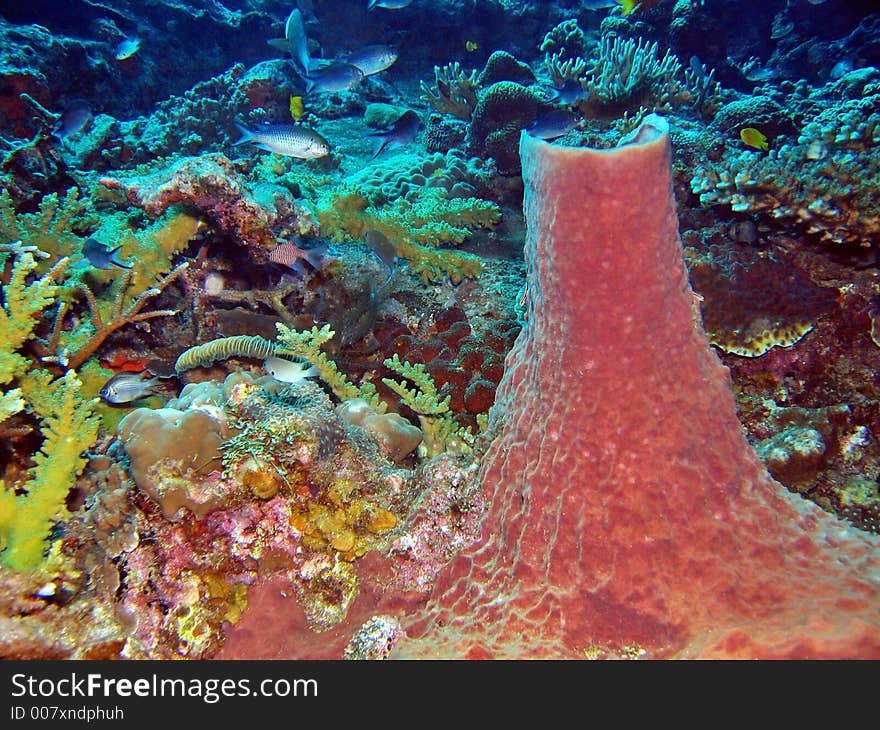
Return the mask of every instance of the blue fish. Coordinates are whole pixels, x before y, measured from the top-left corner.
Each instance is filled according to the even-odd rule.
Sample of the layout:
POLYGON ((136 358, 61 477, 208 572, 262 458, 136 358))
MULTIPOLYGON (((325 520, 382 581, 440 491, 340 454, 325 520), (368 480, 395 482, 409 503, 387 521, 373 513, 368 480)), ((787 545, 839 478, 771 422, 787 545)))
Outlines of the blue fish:
POLYGON ((297 74, 306 79, 313 65, 308 49, 308 44, 302 14, 300 10, 296 8, 290 14, 285 25, 285 38, 268 40, 268 44, 279 50, 290 53, 292 63, 297 74))
POLYGON ((575 114, 567 110, 561 109, 555 109, 548 112, 537 119, 525 129, 531 136, 547 140, 554 139, 563 135, 577 126, 580 118, 575 114))
POLYGON ((115 268, 129 269, 133 268, 133 264, 121 261, 116 257, 122 246, 118 246, 112 249, 107 249, 102 243, 95 239, 90 237, 83 243, 82 253, 93 267, 97 269, 108 270, 115 268))
POLYGON ((381 140, 379 145, 372 156, 373 160, 385 149, 406 144, 412 141, 418 133, 421 123, 419 116, 413 110, 407 110, 396 120, 390 128, 381 132, 372 134, 381 140))

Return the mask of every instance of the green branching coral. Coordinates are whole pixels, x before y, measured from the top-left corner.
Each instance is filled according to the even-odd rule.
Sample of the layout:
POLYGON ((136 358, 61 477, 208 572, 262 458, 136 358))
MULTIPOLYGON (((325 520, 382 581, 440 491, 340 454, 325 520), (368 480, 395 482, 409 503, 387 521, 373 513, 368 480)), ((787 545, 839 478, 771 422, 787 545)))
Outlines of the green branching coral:
POLYGON ((74 231, 75 222, 83 218, 87 205, 80 199, 78 188, 72 188, 62 197, 55 193, 43 197, 39 211, 31 214, 16 214, 14 201, 8 191, 4 189, 0 196, 0 240, 9 241, 19 240, 47 254, 45 261, 38 263, 37 272, 44 273, 59 257, 70 257, 81 251, 81 239, 74 231))
POLYGON ((317 202, 315 214, 323 234, 335 241, 361 240, 367 231, 374 230, 383 234, 394 244, 397 255, 408 260, 411 270, 428 283, 441 282, 446 275, 454 283, 477 276, 482 268, 479 258, 467 253, 437 249, 443 243, 461 244, 476 228, 492 228, 500 218, 500 209, 494 202, 476 198, 458 198, 448 199, 438 191, 427 192, 415 201, 397 200, 393 204, 377 207, 370 206, 366 198, 355 189, 344 189, 340 192, 324 196, 317 202))
POLYGON ((382 382, 401 397, 401 402, 417 414, 423 435, 423 444, 428 458, 445 452, 453 446, 458 450, 465 450, 473 440, 473 435, 454 420, 450 408, 451 396, 441 397, 431 376, 427 371, 425 365, 420 363, 412 364, 407 361, 402 362, 396 354, 384 361, 385 366, 402 377, 404 381, 399 381, 389 378, 383 378, 382 382), (405 380, 413 384, 412 388, 407 387, 405 380))
POLYGON ((0 562, 15 570, 29 570, 38 566, 43 556, 52 524, 67 515, 66 496, 87 462, 83 454, 96 440, 100 421, 93 413, 95 401, 84 399, 80 393, 81 383, 72 369, 55 380, 46 370, 34 370, 21 380, 21 390, 30 408, 40 420, 43 445, 34 457, 35 465, 30 471, 30 479, 14 489, 0 482, 0 562))
POLYGON ((28 282, 29 275, 38 267, 33 251, 25 250, 17 243, 0 248, 2 260, 11 252, 14 257, 9 283, 3 287, 3 302, 0 308, 0 384, 4 389, 0 399, 0 422, 24 411, 38 419, 44 440, 41 449, 34 457, 29 479, 23 484, 7 485, 0 479, 0 562, 16 570, 30 570, 40 564, 52 522, 66 516, 65 498, 86 463, 82 453, 96 440, 99 422, 93 413, 94 402, 82 397, 80 391, 82 384, 72 369, 56 380, 46 369, 35 369, 33 361, 21 352, 33 337, 38 314, 54 303, 59 287, 56 281, 62 275, 68 260, 63 258, 41 277, 28 282))
MULTIPOLYGON (((3 304, 0 308, 0 386, 6 386, 25 373, 31 367, 31 361, 19 352, 25 343, 34 337, 34 330, 38 321, 36 316, 53 303, 59 287, 57 283, 67 265, 67 259, 62 259, 51 269, 37 280, 28 283, 27 279, 38 265, 33 253, 6 245, 4 250, 16 253, 9 282, 3 289, 3 304)), ((6 403, 16 400, 18 396, 11 396, 6 403)))
POLYGON ((376 412, 383 413, 387 406, 380 401, 374 385, 368 381, 356 386, 337 368, 335 363, 321 350, 322 346, 336 334, 328 324, 320 328, 314 326, 311 330, 297 331, 277 322, 278 340, 281 346, 280 353, 301 358, 313 364, 318 370, 321 378, 331 389, 336 397, 342 401, 354 398, 363 398, 376 412))

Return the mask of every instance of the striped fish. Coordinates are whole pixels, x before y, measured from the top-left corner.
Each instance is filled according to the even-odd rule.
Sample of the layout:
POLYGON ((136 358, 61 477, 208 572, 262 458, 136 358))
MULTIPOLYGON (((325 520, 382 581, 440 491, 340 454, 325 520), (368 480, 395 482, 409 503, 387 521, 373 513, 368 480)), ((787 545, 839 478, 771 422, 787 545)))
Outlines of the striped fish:
POLYGON ((320 269, 326 262, 323 247, 308 249, 302 249, 292 242, 286 242, 279 245, 268 254, 269 261, 283 265, 301 274, 305 272, 302 267, 302 261, 306 261, 313 269, 320 269))

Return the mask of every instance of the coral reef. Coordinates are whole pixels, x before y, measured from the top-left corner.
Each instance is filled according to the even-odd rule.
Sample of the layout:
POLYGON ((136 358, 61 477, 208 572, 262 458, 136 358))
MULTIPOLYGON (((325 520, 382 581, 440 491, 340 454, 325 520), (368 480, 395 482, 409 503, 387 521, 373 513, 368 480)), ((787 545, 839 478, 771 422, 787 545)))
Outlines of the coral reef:
POLYGON ((880 295, 876 241, 880 18, 857 3, 649 1, 628 11, 567 0, 421 3, 369 12, 365 1, 299 3, 308 53, 316 68, 386 47, 379 68, 351 88, 306 88, 285 36, 291 3, 73 0, 65 5, 6 3, 0 18, 0 655, 11 658, 317 658, 374 660, 398 656, 658 657, 723 656, 873 656, 877 643, 876 540, 855 532, 880 534, 880 295), (240 130, 264 124, 308 126, 330 142, 327 155, 309 161, 240 144, 240 130), (611 150, 654 109, 668 116, 672 172, 629 168, 635 156, 660 156, 660 139, 611 150), (285 384, 269 356, 313 364, 305 380, 285 384), (129 377, 142 389, 119 402, 104 386, 129 377), (419 116, 420 129, 387 135, 405 109, 419 116), (521 135, 536 120, 554 144, 521 135), (674 240, 677 213, 691 293, 674 240), (391 143, 377 156, 376 130, 391 143))

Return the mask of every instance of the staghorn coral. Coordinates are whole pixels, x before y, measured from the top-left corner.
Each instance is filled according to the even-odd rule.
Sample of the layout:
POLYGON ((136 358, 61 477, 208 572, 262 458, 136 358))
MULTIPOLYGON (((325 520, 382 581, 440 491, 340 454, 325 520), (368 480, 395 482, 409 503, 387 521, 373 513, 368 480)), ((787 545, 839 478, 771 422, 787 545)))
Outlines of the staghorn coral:
POLYGON ((7 189, 0 192, 0 239, 11 241, 19 240, 45 253, 44 259, 36 269, 38 273, 43 273, 59 258, 72 256, 81 250, 81 240, 75 231, 75 227, 86 227, 94 224, 94 218, 86 215, 87 205, 80 197, 80 190, 74 186, 61 196, 56 192, 42 197, 39 210, 34 213, 18 213, 15 208, 15 202, 7 189))
POLYGON ((552 86, 556 88, 562 88, 567 82, 574 81, 581 83, 584 79, 587 68, 587 62, 582 58, 570 58, 563 61, 558 54, 550 54, 545 60, 545 64, 550 77, 552 86))
POLYGON ((403 379, 382 378, 382 382, 400 396, 402 403, 416 413, 419 419, 422 433, 424 454, 430 458, 450 450, 458 452, 467 451, 473 442, 473 434, 459 425, 452 416, 450 406, 451 396, 440 396, 433 379, 422 363, 411 364, 407 361, 401 361, 395 352, 394 357, 385 359, 384 365, 403 379), (407 387, 407 381, 412 383, 413 387, 407 387))
POLYGON ((584 84, 589 94, 588 105, 599 108, 632 109, 643 105, 662 109, 668 105, 671 97, 680 90, 683 71, 678 58, 668 50, 661 57, 658 52, 658 44, 641 40, 625 39, 607 32, 601 37, 598 52, 584 84))
POLYGON ((444 66, 434 66, 435 79, 433 88, 421 80, 422 100, 437 111, 443 114, 449 114, 464 120, 470 119, 477 102, 478 83, 477 79, 478 75, 476 69, 469 72, 462 70, 458 61, 454 61, 444 66))
POLYGON ((360 240, 368 230, 375 230, 386 236, 394 245, 398 256, 407 259, 411 271, 427 283, 438 282, 447 277, 454 283, 477 276, 481 269, 480 259, 472 254, 436 248, 443 243, 461 243, 477 228, 492 228, 500 219, 500 209, 495 203, 477 198, 462 198, 448 199, 434 191, 421 197, 414 203, 404 200, 396 200, 393 204, 373 208, 359 191, 344 186, 341 191, 329 192, 317 200, 315 212, 322 234, 335 241, 360 240))
POLYGON ((75 369, 83 365, 103 344, 110 335, 127 325, 177 314, 177 310, 160 310, 142 311, 148 301, 156 297, 189 266, 185 261, 149 288, 145 289, 126 306, 126 298, 133 275, 130 269, 119 280, 114 297, 111 301, 106 315, 102 312, 97 299, 91 289, 86 286, 79 287, 88 304, 90 315, 89 327, 83 325, 66 338, 62 338, 62 327, 67 308, 63 302, 59 305, 54 331, 46 346, 47 354, 42 360, 56 362, 75 369), (71 351, 72 343, 79 341, 75 349, 71 351))
POLYGON ((301 358, 316 366, 322 379, 331 389, 336 397, 343 401, 354 398, 361 398, 379 413, 385 412, 385 405, 379 401, 377 393, 372 383, 366 382, 356 386, 340 371, 336 365, 320 348, 336 334, 327 324, 320 328, 314 326, 311 330, 297 331, 277 322, 278 340, 283 353, 301 358))

